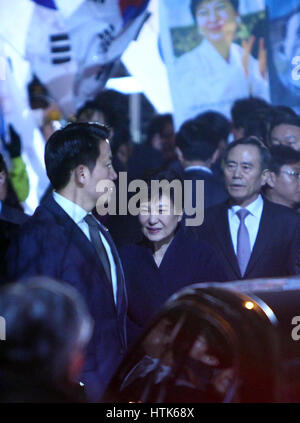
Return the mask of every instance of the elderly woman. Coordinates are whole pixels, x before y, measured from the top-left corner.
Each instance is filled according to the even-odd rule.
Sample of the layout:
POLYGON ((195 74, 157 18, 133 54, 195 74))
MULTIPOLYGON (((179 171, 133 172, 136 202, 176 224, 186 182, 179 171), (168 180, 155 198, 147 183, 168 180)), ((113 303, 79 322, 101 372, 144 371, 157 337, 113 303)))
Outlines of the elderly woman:
POLYGON ((187 104, 180 106, 186 109, 186 119, 206 109, 211 108, 215 109, 229 117, 232 104, 236 99, 253 95, 269 100, 269 90, 267 78, 266 53, 264 46, 263 39, 259 39, 259 47, 258 60, 251 55, 255 37, 251 36, 249 40, 244 40, 242 46, 234 42, 240 19, 238 12, 239 0, 191 0, 190 7, 191 13, 197 27, 201 40, 200 44, 192 50, 182 55, 175 65, 180 99, 187 104), (201 101, 199 106, 199 97, 201 101))
MULTIPOLYGON (((173 190, 171 188, 170 195, 163 189, 159 196, 149 190, 149 195, 147 200, 141 204, 139 218, 143 239, 137 244, 130 244, 121 248, 120 253, 125 274, 128 296, 128 335, 130 344, 153 316, 170 296, 182 288, 193 283, 216 281, 222 281, 222 272, 214 251, 205 243, 193 237, 187 230, 183 222, 182 204, 179 205, 173 190)), ((177 174, 172 171, 165 171, 153 175, 151 179, 160 182, 165 180, 170 184, 176 182, 182 184, 177 174)))

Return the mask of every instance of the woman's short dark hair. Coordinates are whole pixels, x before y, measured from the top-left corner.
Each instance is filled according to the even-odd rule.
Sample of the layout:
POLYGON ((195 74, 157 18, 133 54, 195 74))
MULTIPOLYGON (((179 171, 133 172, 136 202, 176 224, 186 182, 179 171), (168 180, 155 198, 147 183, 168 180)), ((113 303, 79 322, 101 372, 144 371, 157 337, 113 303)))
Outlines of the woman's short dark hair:
MULTIPOLYGON (((208 1, 206 0, 191 0, 190 9, 193 17, 195 20, 196 15, 196 11, 199 5, 205 1, 208 1)), ((229 1, 236 12, 238 12, 239 4, 239 0, 226 0, 224 1, 229 1)))
POLYGON ((70 179, 71 171, 80 165, 86 165, 91 171, 95 168, 96 161, 100 153, 100 142, 109 138, 109 131, 106 126, 94 123, 72 123, 53 133, 46 144, 45 153, 45 160, 47 175, 54 189, 57 190, 64 188, 68 183, 70 179))
POLYGON ((164 192, 163 188, 159 190, 159 198, 164 194, 169 194, 171 202, 176 206, 181 202, 180 210, 183 208, 184 191, 184 187, 183 180, 180 175, 176 172, 172 170, 160 170, 158 171, 154 171, 148 174, 145 180, 147 184, 148 190, 148 200, 151 200, 153 194, 155 194, 151 192, 151 181, 157 181, 160 183, 165 180, 171 187, 171 189, 164 192), (176 191, 178 186, 178 190, 180 184, 180 190, 181 191, 176 191))

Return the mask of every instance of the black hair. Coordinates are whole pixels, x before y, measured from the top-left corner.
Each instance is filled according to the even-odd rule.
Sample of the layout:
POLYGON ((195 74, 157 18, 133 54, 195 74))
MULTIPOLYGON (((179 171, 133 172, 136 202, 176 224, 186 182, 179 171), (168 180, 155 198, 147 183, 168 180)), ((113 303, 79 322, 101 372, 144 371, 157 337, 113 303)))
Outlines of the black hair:
POLYGON ((89 116, 93 114, 95 112, 99 112, 103 113, 105 121, 105 124, 109 126, 109 127, 113 126, 114 122, 114 120, 108 108, 104 106, 99 104, 94 100, 85 103, 82 107, 77 110, 76 115, 76 119, 78 122, 89 121, 89 116), (84 117, 84 121, 83 118, 84 115, 87 115, 84 117))
POLYGON ((293 126, 300 127, 300 117, 298 116, 293 116, 285 114, 281 114, 283 115, 278 116, 276 120, 272 124, 271 131, 276 127, 280 125, 289 125, 293 126))
POLYGON ((225 164, 226 162, 230 151, 237 146, 242 145, 249 145, 257 147, 259 151, 262 170, 269 169, 271 156, 270 157, 270 152, 268 148, 266 147, 264 143, 257 138, 253 136, 249 136, 251 137, 245 137, 240 139, 233 142, 228 145, 225 151, 224 158, 225 164))
POLYGON ((272 106, 272 110, 275 116, 276 114, 280 116, 284 117, 284 116, 297 117, 297 113, 290 107, 282 105, 277 105, 279 106, 272 106))
POLYGON ((272 108, 262 108, 260 109, 255 109, 253 112, 249 113, 248 117, 244 124, 244 137, 248 137, 253 136, 260 138, 266 146, 270 146, 270 135, 271 127, 273 119, 273 113, 272 108))
POLYGON ((275 145, 277 146, 272 146, 270 149, 271 157, 269 169, 273 172, 278 175, 280 172, 282 166, 287 165, 291 165, 300 162, 300 152, 295 150, 290 147, 283 145, 275 145))
POLYGON ((256 97, 249 97, 245 98, 242 98, 235 101, 231 109, 232 123, 235 128, 245 128, 248 118, 250 113, 252 113, 256 110, 267 109, 271 107, 266 101, 260 98, 256 97))
POLYGON ((45 160, 47 175, 54 189, 59 190, 65 187, 68 183, 70 179, 71 171, 80 165, 86 165, 91 171, 95 168, 96 161, 100 153, 100 141, 108 140, 109 132, 107 126, 94 123, 72 123, 53 133, 46 144, 45 153, 45 160))
POLYGON ((218 147, 218 141, 211 139, 209 139, 209 135, 202 130, 201 125, 199 125, 195 119, 190 119, 182 124, 176 136, 175 142, 177 146, 181 151, 185 160, 192 161, 198 160, 205 161, 209 160, 211 158, 218 147))
MULTIPOLYGON (((191 0, 190 7, 191 13, 194 19, 195 19, 197 7, 203 2, 207 0, 191 0)), ((229 0, 229 1, 236 12, 238 12, 239 4, 239 0, 229 0)))
POLYGON ((0 365, 1 377, 8 382, 15 378, 24 378, 23 382, 39 384, 45 389, 48 384, 58 388, 67 382, 69 368, 74 352, 85 347, 91 335, 92 321, 85 304, 78 292, 71 286, 46 277, 34 277, 14 284, 5 285, 1 290, 0 301, 0 314, 5 320, 6 341, 1 341, 0 358, 0 365))
POLYGON ((166 125, 169 124, 173 125, 173 119, 172 114, 168 113, 164 114, 159 114, 154 116, 150 121, 148 125, 147 131, 146 144, 151 145, 152 140, 155 134, 159 134, 162 135, 162 133, 166 125))
MULTIPOLYGON (((183 207, 184 192, 183 188, 184 188, 183 180, 181 176, 176 172, 172 170, 155 170, 153 171, 149 171, 145 177, 145 181, 147 185, 148 191, 148 200, 152 199, 151 198, 151 194, 154 195, 151 191, 151 182, 156 181, 160 182, 165 181, 169 184, 176 183, 174 182, 179 181, 181 187, 181 191, 179 197, 177 191, 177 197, 175 197, 175 192, 175 188, 170 189, 170 199, 173 204, 175 204, 175 198, 177 198, 181 203, 181 207, 183 207)), ((164 192, 163 188, 159 188, 159 196, 163 196, 164 192)))
POLYGON ((209 111, 202 113, 198 115, 194 118, 195 122, 199 127, 202 133, 207 139, 209 141, 213 143, 218 143, 223 140, 227 141, 231 128, 229 120, 222 114, 218 112, 209 110, 209 111))

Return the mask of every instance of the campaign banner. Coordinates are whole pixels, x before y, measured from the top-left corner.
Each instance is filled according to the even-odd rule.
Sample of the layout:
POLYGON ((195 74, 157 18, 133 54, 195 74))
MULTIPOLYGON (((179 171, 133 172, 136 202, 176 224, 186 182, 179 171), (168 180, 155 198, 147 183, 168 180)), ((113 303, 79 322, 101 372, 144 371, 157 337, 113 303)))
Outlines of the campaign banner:
POLYGON ((271 92, 271 99, 273 104, 284 105, 291 107, 298 113, 300 113, 299 99, 300 91, 300 41, 299 36, 300 32, 300 0, 295 0, 284 2, 280 2, 277 0, 267 0, 266 4, 269 22, 268 51, 268 63, 271 92))
POLYGON ((147 14, 146 10, 149 0, 84 0, 68 17, 63 13, 64 5, 62 1, 48 0, 32 0, 35 5, 27 35, 26 55, 32 66, 32 70, 46 87, 60 107, 66 117, 72 114, 88 100, 93 99, 104 87, 110 75, 115 62, 134 38, 143 24, 147 14))
POLYGON ((270 100, 270 94, 267 63, 266 40, 267 28, 265 4, 263 0, 161 0, 160 5, 160 33, 163 58, 167 67, 170 87, 174 110, 175 124, 177 128, 187 119, 192 118, 205 110, 214 110, 220 112, 229 117, 233 102, 239 98, 251 95, 270 100))
MULTIPOLYGON (((11 2, 0 0, 1 27, 0 32, 0 106, 6 129, 11 122, 22 138, 22 155, 27 167, 30 184, 30 193, 25 205, 27 212, 32 213, 36 207, 49 182, 46 175, 44 163, 44 139, 38 127, 41 122, 31 110, 28 99, 28 85, 35 75, 46 88, 51 102, 59 108, 64 118, 68 119, 83 103, 94 98, 104 87, 109 77, 114 64, 122 54, 130 42, 135 39, 148 15, 147 8, 149 0, 72 0, 15 0, 11 2)), ((34 112, 44 112, 40 108, 34 112)), ((4 153, 2 145, 0 151, 4 153)))

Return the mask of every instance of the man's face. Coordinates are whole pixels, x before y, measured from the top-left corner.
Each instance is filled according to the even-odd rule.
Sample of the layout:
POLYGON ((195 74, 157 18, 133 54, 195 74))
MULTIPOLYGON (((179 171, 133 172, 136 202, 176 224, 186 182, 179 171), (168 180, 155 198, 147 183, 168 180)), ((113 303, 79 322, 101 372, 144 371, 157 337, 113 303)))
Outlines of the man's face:
POLYGON ((104 180, 113 181, 117 178, 117 176, 112 165, 112 158, 110 146, 108 140, 104 141, 100 141, 100 154, 97 159, 94 169, 91 171, 87 168, 87 181, 85 187, 85 191, 89 200, 93 203, 93 207, 95 207, 97 200, 101 197, 101 202, 104 204, 109 202, 111 195, 112 191, 110 190, 103 191, 97 192, 97 186, 99 182, 104 180))
POLYGON ((300 202, 300 162, 292 165, 285 164, 281 167, 278 175, 272 172, 271 171, 270 176, 269 184, 272 188, 272 201, 293 208, 297 206, 300 202))
POLYGON ((277 126, 272 130, 271 137, 271 141, 272 145, 280 145, 280 144, 288 146, 292 148, 297 151, 300 151, 300 127, 299 127, 292 125, 284 124, 282 124, 277 126))
POLYGON ((231 149, 229 153, 226 161, 224 170, 225 182, 229 195, 235 204, 245 207, 256 200, 260 192, 261 188, 266 182, 268 175, 268 170, 262 170, 259 148, 253 145, 238 145, 231 149))

